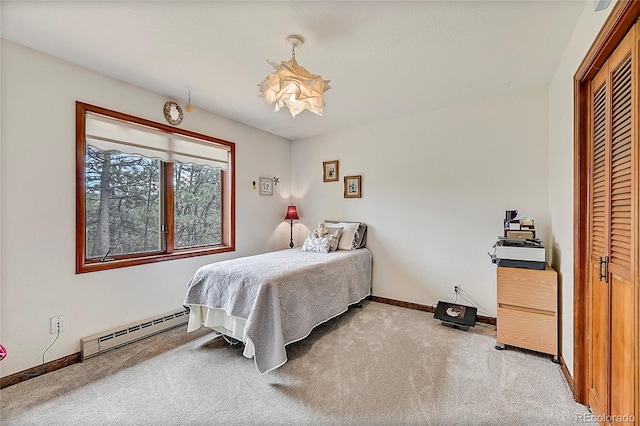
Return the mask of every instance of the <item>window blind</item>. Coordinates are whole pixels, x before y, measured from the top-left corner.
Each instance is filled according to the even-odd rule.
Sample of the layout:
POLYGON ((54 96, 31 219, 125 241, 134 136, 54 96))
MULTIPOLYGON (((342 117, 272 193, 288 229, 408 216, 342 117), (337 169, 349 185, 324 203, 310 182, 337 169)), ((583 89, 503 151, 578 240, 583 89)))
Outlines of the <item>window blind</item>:
POLYGON ((103 151, 117 151, 127 154, 143 156, 149 158, 157 158, 166 162, 177 162, 197 164, 227 170, 229 166, 229 147, 215 143, 186 136, 163 132, 140 125, 119 120, 92 113, 87 113, 85 124, 86 143, 103 151))

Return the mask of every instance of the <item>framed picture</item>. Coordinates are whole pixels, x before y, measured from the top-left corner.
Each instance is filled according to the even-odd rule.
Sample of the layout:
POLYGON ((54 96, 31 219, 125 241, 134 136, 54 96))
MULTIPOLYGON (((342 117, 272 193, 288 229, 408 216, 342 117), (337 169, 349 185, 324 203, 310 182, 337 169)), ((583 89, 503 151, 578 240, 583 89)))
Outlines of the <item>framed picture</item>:
POLYGON ((361 175, 355 176, 344 176, 344 198, 361 198, 361 175))
POLYGON ((267 178, 261 177, 260 179, 259 177, 260 193, 262 195, 272 195, 273 193, 273 181, 271 178, 267 178))
POLYGON ((338 159, 334 161, 329 161, 323 162, 323 182, 339 181, 339 166, 338 159))

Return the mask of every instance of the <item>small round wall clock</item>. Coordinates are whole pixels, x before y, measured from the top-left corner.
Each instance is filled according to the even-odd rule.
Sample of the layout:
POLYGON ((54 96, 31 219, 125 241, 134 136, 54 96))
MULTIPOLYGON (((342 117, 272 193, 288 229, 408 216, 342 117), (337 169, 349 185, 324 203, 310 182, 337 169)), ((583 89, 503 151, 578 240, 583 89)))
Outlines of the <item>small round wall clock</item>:
POLYGON ((182 109, 176 102, 172 101, 167 101, 164 106, 164 115, 166 119, 170 124, 175 125, 179 125, 183 120, 183 113, 182 109))

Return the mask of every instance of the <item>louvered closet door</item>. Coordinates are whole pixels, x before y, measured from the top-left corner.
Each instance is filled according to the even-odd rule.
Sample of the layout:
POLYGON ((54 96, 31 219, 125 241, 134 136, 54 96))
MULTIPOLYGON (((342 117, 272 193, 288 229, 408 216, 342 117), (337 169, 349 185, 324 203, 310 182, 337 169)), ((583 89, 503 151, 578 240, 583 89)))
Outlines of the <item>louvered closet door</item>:
POLYGON ((610 292, 610 328, 611 332, 610 371, 610 414, 616 416, 634 414, 634 311, 634 267, 637 242, 637 233, 631 232, 635 227, 633 217, 637 208, 633 208, 636 202, 637 186, 635 174, 635 151, 637 147, 637 110, 635 106, 637 87, 637 61, 634 50, 636 42, 636 31, 632 30, 610 58, 611 91, 612 95, 611 118, 611 165, 610 204, 611 216, 610 220, 609 263, 608 267, 610 292))
POLYGON ((590 272, 590 316, 589 321, 590 337, 589 341, 590 361, 589 404, 595 415, 603 415, 608 411, 609 401, 609 297, 608 285, 602 278, 604 271, 603 262, 607 255, 609 227, 609 174, 610 166, 609 143, 610 115, 608 111, 608 67, 604 66, 591 82, 591 124, 592 128, 590 184, 590 242, 591 252, 590 261, 591 265, 590 272))
POLYGON ((589 403, 596 415, 621 416, 635 414, 634 400, 635 356, 634 338, 635 320, 634 282, 637 247, 636 217, 638 188, 636 172, 637 126, 637 98, 636 27, 634 27, 591 82, 591 120, 592 130, 590 184, 590 229, 591 270, 589 346, 590 354, 590 382, 589 403))

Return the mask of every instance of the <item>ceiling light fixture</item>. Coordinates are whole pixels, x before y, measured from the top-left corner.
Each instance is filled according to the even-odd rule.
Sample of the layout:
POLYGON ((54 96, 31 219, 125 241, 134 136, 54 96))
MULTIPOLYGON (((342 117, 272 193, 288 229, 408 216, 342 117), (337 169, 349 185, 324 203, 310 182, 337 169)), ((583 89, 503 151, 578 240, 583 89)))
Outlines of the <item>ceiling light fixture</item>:
POLYGON ((194 106, 190 103, 190 91, 189 89, 188 96, 188 103, 185 107, 185 110, 190 113, 191 112, 194 110, 194 106))
POLYGON ((312 74, 295 61, 295 49, 301 47, 304 42, 303 36, 291 35, 286 38, 286 42, 292 46, 292 58, 288 61, 283 61, 279 64, 266 60, 276 71, 268 75, 260 85, 261 96, 270 104, 275 103, 275 112, 286 106, 293 117, 303 111, 308 110, 320 116, 322 115, 324 104, 323 93, 330 89, 329 80, 325 80, 319 75, 312 74))

